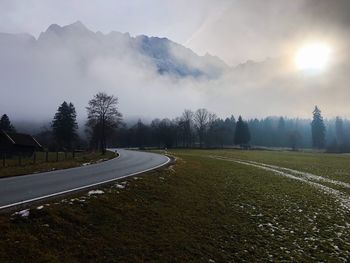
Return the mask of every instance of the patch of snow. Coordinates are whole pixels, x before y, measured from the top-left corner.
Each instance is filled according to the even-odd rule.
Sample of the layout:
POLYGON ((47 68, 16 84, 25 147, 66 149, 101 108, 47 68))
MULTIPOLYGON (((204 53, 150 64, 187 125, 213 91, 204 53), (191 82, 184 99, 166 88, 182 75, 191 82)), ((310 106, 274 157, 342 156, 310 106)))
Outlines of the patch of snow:
MULTIPOLYGON (((299 177, 294 174, 279 170, 279 169, 284 167, 279 167, 250 161, 246 161, 234 159, 230 159, 225 157, 217 156, 211 156, 211 158, 221 160, 234 162, 245 165, 254 167, 259 168, 263 170, 269 171, 274 173, 288 178, 306 183, 318 189, 323 191, 325 193, 332 195, 340 204, 344 209, 350 210, 350 198, 344 194, 340 191, 313 181, 310 181, 310 176, 306 177, 299 177)), ((324 178, 326 182, 334 181, 335 180, 331 180, 324 178)), ((338 182, 340 186, 342 182, 338 182)))
POLYGON ((88 192, 88 196, 95 195, 99 195, 104 194, 104 191, 100 190, 92 190, 88 192))
POLYGON ((44 206, 42 205, 40 206, 39 206, 35 209, 40 210, 44 208, 44 206))
POLYGON ((124 189, 125 187, 125 185, 120 184, 116 184, 115 187, 119 189, 124 189))
POLYGON ((89 162, 88 163, 84 163, 80 166, 86 166, 92 164, 89 162))
POLYGON ((24 218, 29 216, 30 212, 29 209, 24 209, 26 210, 22 210, 14 213, 14 215, 17 215, 21 217, 25 217, 24 218))

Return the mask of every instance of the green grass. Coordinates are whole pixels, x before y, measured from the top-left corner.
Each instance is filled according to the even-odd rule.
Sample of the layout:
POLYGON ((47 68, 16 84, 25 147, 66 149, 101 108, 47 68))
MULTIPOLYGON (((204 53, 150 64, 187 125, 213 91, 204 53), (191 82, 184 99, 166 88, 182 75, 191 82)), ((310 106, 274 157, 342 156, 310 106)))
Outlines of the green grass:
POLYGON ((339 180, 350 183, 350 155, 346 154, 337 154, 315 153, 296 152, 262 151, 248 151, 230 150, 228 151, 219 151, 218 155, 246 160, 252 160, 268 164, 272 164, 315 174, 320 175, 332 179, 339 180))
POLYGON ((23 175, 33 173, 50 171, 54 170, 65 169, 80 166, 86 163, 92 163, 104 160, 107 160, 115 157, 115 153, 107 151, 105 156, 98 152, 79 152, 75 153, 75 158, 73 158, 72 153, 68 153, 66 159, 64 153, 60 152, 58 155, 58 162, 55 152, 50 152, 48 157, 48 162, 46 162, 46 152, 38 152, 35 165, 33 162, 33 157, 28 158, 22 158, 20 166, 17 156, 11 159, 6 159, 6 166, 4 167, 1 159, 0 164, 0 177, 4 177, 13 176, 23 175))
POLYGON ((163 170, 150 172, 143 176, 128 179, 125 189, 120 189, 114 185, 101 188, 105 193, 88 197, 85 193, 54 202, 40 210, 32 207, 28 218, 4 214, 0 216, 0 262, 208 262, 212 259, 216 262, 259 262, 274 261, 315 262, 319 261, 340 262, 350 259, 350 227, 349 211, 341 207, 334 196, 326 193, 309 184, 290 179, 268 171, 232 162, 212 159, 209 155, 225 155, 231 158, 244 158, 266 163, 281 164, 302 170, 308 169, 317 175, 320 170, 308 168, 307 159, 315 162, 313 167, 320 165, 331 171, 348 167, 335 167, 350 159, 348 156, 314 154, 229 151, 176 150, 172 152, 178 158, 176 165, 163 170))

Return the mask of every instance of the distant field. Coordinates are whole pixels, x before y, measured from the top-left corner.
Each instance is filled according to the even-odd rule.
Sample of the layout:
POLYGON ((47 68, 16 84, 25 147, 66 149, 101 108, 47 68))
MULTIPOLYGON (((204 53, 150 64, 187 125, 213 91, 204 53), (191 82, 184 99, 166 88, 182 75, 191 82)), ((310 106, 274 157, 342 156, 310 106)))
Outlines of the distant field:
POLYGON ((62 201, 52 202, 40 209, 32 208, 28 217, 3 214, 0 218, 0 262, 94 262, 230 262, 267 262, 291 261, 298 262, 347 262, 350 258, 350 195, 349 188, 350 156, 305 153, 226 150, 175 150, 170 152, 178 159, 176 165, 159 171, 150 172, 141 177, 131 178, 107 187, 100 187, 100 191, 80 194, 62 201))
POLYGON ((27 174, 39 172, 44 172, 54 170, 65 169, 80 166, 82 165, 109 159, 115 157, 115 153, 107 151, 105 155, 98 152, 76 152, 74 158, 72 153, 67 153, 67 155, 63 152, 59 152, 57 157, 57 152, 49 152, 48 157, 48 162, 46 162, 46 152, 38 152, 36 157, 35 164, 34 163, 33 157, 21 157, 21 165, 19 165, 18 157, 14 157, 11 159, 6 159, 5 168, 3 165, 3 161, 4 160, 0 159, 0 177, 24 175, 27 174))

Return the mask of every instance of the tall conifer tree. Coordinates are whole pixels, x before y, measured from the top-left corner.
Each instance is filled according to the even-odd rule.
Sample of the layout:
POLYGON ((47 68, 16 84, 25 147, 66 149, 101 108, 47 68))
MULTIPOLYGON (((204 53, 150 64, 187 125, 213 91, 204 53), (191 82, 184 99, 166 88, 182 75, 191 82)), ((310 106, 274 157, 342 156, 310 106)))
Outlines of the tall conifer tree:
POLYGON ((57 111, 54 117, 52 124, 53 131, 54 137, 59 148, 61 149, 63 148, 70 149, 72 148, 72 144, 77 135, 76 130, 77 132, 78 126, 76 120, 76 113, 74 105, 72 103, 68 103, 64 101, 60 106, 57 111))
POLYGON ((239 117, 236 126, 235 132, 234 143, 237 145, 243 146, 248 144, 251 138, 251 137, 248 125, 246 122, 245 123, 240 115, 239 117))
POLYGON ((313 120, 311 124, 312 132, 312 144, 314 148, 321 149, 325 147, 325 136, 326 130, 323 119, 320 109, 316 106, 313 112, 313 120))
POLYGON ((16 131, 14 127, 11 123, 10 119, 9 119, 8 115, 4 114, 4 116, 3 114, 0 120, 0 130, 4 130, 6 132, 16 132, 16 131))

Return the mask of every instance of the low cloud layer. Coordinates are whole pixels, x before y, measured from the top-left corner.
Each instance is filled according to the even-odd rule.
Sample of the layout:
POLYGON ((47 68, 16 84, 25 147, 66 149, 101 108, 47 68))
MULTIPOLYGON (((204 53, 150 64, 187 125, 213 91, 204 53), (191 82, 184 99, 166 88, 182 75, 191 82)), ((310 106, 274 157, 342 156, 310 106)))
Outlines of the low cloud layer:
MULTIPOLYGON (((325 116, 340 116, 349 117, 348 103, 350 99, 349 82, 349 31, 349 0, 298 0, 289 2, 276 0, 220 1, 194 1, 187 5, 185 1, 178 1, 168 6, 162 1, 151 1, 147 7, 155 19, 151 21, 145 13, 145 6, 136 0, 122 6, 118 1, 106 1, 95 10, 96 14, 104 14, 112 23, 102 22, 92 19, 91 12, 98 4, 93 1, 79 10, 78 0, 71 4, 54 1, 5 1, 0 1, 0 31, 34 33, 38 40, 28 35, 0 34, 0 76, 1 82, 0 113, 7 113, 13 118, 19 120, 25 119, 38 120, 51 119, 62 100, 72 101, 76 105, 79 117, 84 120, 86 103, 98 90, 119 96, 121 113, 127 118, 177 117, 186 108, 194 109, 204 107, 220 116, 237 115, 241 114, 245 117, 262 117, 270 115, 283 115, 297 117, 310 117, 314 105, 319 105, 325 116), (297 71, 293 64, 293 56, 296 49, 309 41, 327 41, 332 47, 332 62, 322 74, 312 74, 297 71), (164 42, 160 39, 151 44, 152 50, 138 46, 135 38, 115 32, 109 33, 112 29, 131 31, 133 35, 143 33, 153 35, 167 36, 186 45, 201 54, 209 53, 216 54, 233 67, 224 66, 219 59, 211 56, 197 57, 192 51, 176 45, 169 45, 164 55, 157 45, 164 42), (77 24, 63 35, 46 33, 39 37, 39 33, 49 24, 55 21, 66 24, 80 18, 95 31, 87 33, 83 25, 77 24), (134 14, 132 23, 124 16, 114 21, 110 12, 119 8, 134 14), (170 72, 160 72, 159 65, 168 68, 170 72), (192 18, 189 14, 194 10, 197 6, 198 10, 192 18), (184 22, 177 24, 178 17, 182 17, 184 22), (261 61, 241 63, 250 59, 261 61), (137 19, 136 12, 143 15, 137 19), (30 20, 35 15, 38 19, 30 20), (94 33, 100 30, 105 33, 94 33)), ((59 32, 61 26, 53 26, 49 31, 59 32)))

